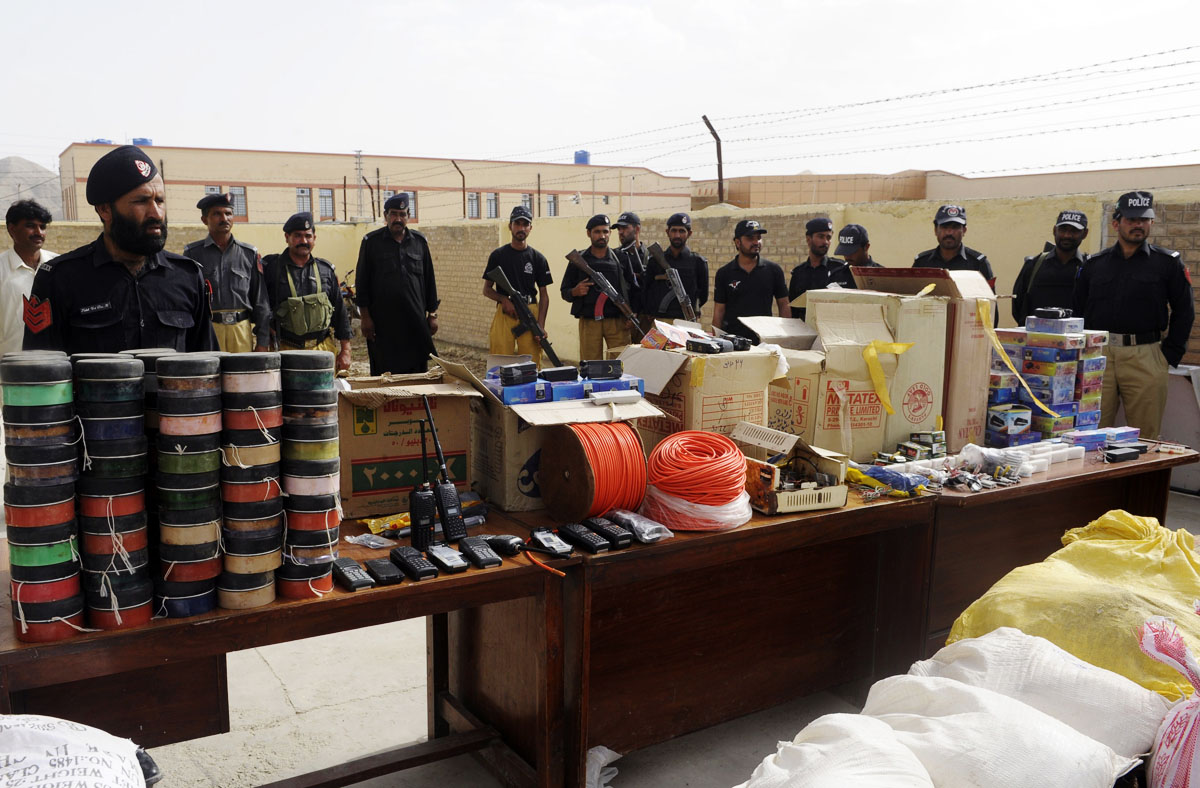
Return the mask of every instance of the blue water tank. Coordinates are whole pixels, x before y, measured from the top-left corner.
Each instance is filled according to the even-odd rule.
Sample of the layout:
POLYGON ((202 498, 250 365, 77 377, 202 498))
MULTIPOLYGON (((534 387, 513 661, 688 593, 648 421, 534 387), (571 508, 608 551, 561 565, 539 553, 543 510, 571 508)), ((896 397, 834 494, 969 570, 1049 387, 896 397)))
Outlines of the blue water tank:
POLYGON ((577 150, 574 154, 574 164, 590 165, 590 153, 586 150, 577 150))
POLYGON ((112 140, 103 138, 97 138, 95 139, 87 140, 84 142, 91 144, 112 144, 112 140))
POLYGON ((132 138, 132 144, 139 147, 145 147, 152 146, 153 142, 151 138, 132 138))

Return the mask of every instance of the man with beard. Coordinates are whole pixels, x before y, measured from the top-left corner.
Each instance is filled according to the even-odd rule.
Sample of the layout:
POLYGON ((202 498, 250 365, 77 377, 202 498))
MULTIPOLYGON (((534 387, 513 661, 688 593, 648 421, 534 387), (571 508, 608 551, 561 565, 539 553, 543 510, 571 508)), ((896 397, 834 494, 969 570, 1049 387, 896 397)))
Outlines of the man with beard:
MULTIPOLYGON (((835 283, 843 287, 854 287, 848 266, 843 261, 827 256, 832 240, 833 223, 828 217, 817 217, 806 222, 806 239, 809 251, 807 259, 792 270, 789 286, 788 297, 790 302, 809 290, 827 289, 830 283, 835 283)), ((804 319, 806 311, 803 307, 792 307, 790 316, 804 319)))
MULTIPOLYGON (((631 283, 630 302, 631 309, 639 316, 639 322, 644 327, 650 326, 650 321, 642 319, 643 315, 649 316, 649 309, 643 302, 646 274, 649 261, 649 254, 646 247, 640 240, 641 220, 636 213, 629 211, 621 213, 610 229, 617 232, 620 247, 614 251, 631 283)), ((629 326, 630 342, 640 342, 641 337, 632 326, 629 326)))
POLYGON ((914 268, 942 268, 950 270, 975 270, 983 276, 994 291, 995 287, 995 278, 986 255, 963 245, 963 238, 967 230, 967 222, 965 208, 957 205, 941 205, 935 215, 934 224, 938 246, 917 255, 913 263, 914 268))
MULTIPOLYGON (((848 224, 839 231, 838 237, 839 243, 835 250, 835 254, 839 255, 844 260, 848 266, 875 267, 884 267, 874 260, 869 251, 870 247, 869 237, 865 227, 858 224, 848 224)), ((848 278, 849 286, 855 287, 852 274, 848 278)))
MULTIPOLYGON (((709 295, 708 260, 694 252, 686 245, 692 234, 690 215, 681 212, 673 214, 667 219, 666 228, 669 244, 664 253, 668 265, 678 270, 684 290, 698 316, 709 295)), ((651 259, 648 264, 642 301, 649 317, 671 322, 685 318, 683 308, 672 287, 665 271, 660 268, 655 260, 651 259)), ((646 328, 651 323, 643 323, 646 328)))
POLYGON ((734 240, 737 256, 717 271, 714 283, 714 301, 713 328, 742 336, 757 342, 757 337, 739 318, 749 316, 770 316, 773 301, 781 317, 789 317, 791 310, 782 268, 778 264, 761 257, 762 237, 766 232, 756 220, 742 220, 735 225, 734 240))
MULTIPOLYGON (((568 265, 560 287, 560 296, 571 305, 571 314, 578 319, 580 360, 595 360, 605 358, 604 347, 610 351, 619 350, 630 343, 630 333, 621 312, 578 267, 568 265)), ((588 220, 586 227, 590 243, 588 250, 582 254, 589 266, 604 277, 624 298, 629 299, 632 286, 618 259, 608 245, 610 233, 610 218, 599 213, 588 220)))
POLYGON ((436 352, 432 338, 438 331, 437 310, 439 304, 432 260, 427 240, 423 235, 407 227, 409 197, 405 192, 389 197, 384 204, 385 226, 367 233, 362 240, 356 271, 357 301, 360 310, 362 331, 367 342, 372 375, 419 373, 427 371, 429 355, 436 352))
POLYGON ((1190 278, 1179 252, 1152 245, 1147 240, 1155 218, 1152 195, 1147 192, 1130 192, 1119 197, 1111 224, 1118 240, 1112 247, 1088 256, 1079 268, 1074 293, 1074 314, 1084 317, 1086 329, 1110 331, 1101 402, 1101 427, 1113 426, 1118 408, 1124 403, 1127 424, 1141 429, 1141 438, 1156 439, 1159 435, 1167 397, 1168 365, 1177 367, 1186 350, 1194 319, 1194 306, 1190 278))
POLYGON ((47 227, 52 218, 48 210, 33 200, 15 201, 6 212, 6 227, 13 244, 12 248, 0 253, 0 352, 21 351, 24 333, 24 325, 22 320, 24 299, 29 296, 36 271, 40 265, 56 257, 55 253, 43 248, 47 227))
POLYGON ((1088 235, 1086 215, 1076 210, 1065 210, 1060 213, 1052 230, 1053 244, 1048 243, 1042 253, 1026 257, 1013 287, 1012 314, 1018 326, 1023 326, 1027 316, 1042 307, 1071 307, 1077 270, 1084 258, 1078 247, 1088 235))
POLYGON ((330 262, 312 254, 316 237, 312 214, 307 211, 291 215, 283 227, 287 249, 280 254, 268 255, 263 261, 268 300, 275 318, 280 348, 284 350, 324 350, 335 354, 337 370, 349 370, 351 358, 349 321, 335 269, 330 262))
POLYGON ((533 216, 529 209, 520 204, 511 211, 509 225, 512 242, 493 251, 485 265, 483 295, 498 304, 489 333, 489 352, 496 355, 529 354, 540 368, 542 348, 532 331, 525 331, 517 338, 512 332, 520 323, 516 310, 510 298, 496 290, 495 283, 486 277, 486 273, 497 267, 502 269, 509 282, 530 306, 537 305, 536 316, 538 324, 544 332, 549 308, 547 289, 553 282, 547 260, 540 252, 528 245, 528 237, 532 230, 533 216))
POLYGON ((216 350, 208 297, 200 265, 185 257, 163 251, 167 236, 164 183, 153 161, 141 149, 126 144, 104 155, 91 167, 86 186, 86 198, 102 220, 103 232, 96 241, 41 265, 34 279, 31 295, 24 301, 25 349, 56 349, 68 352, 112 352, 141 347, 165 347, 183 351, 216 350))
POLYGON ((197 203, 202 221, 209 229, 208 237, 185 246, 184 255, 201 264, 210 293, 214 329, 221 349, 230 352, 267 351, 270 333, 270 314, 259 255, 255 246, 236 240, 232 234, 233 212, 231 194, 208 194, 197 203))

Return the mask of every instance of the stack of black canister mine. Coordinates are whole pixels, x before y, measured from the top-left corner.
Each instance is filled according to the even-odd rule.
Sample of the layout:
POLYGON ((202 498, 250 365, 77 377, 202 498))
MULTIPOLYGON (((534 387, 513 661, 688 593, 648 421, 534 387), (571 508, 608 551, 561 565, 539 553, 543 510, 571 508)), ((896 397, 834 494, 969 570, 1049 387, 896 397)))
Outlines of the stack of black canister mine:
POLYGON ((46 642, 70 637, 84 627, 84 598, 82 593, 75 516, 75 483, 78 473, 76 448, 77 436, 71 365, 64 353, 13 353, 0 359, 5 447, 10 479, 3 487, 9 547, 11 610, 17 639, 28 642, 46 642))
POLYGON ((220 448, 222 422, 221 405, 220 357, 213 354, 191 353, 159 356, 155 360, 157 387, 155 399, 158 412, 157 503, 160 543, 155 607, 157 614, 182 618, 214 609, 217 597, 216 584, 222 569, 221 547, 220 448))
POLYGON ((282 468, 285 497, 286 528, 283 564, 277 573, 280 595, 295 598, 318 596, 332 588, 332 562, 337 558, 341 512, 338 500, 340 459, 338 445, 337 392, 334 386, 335 366, 333 354, 325 351, 285 351, 280 354, 283 397, 283 429, 282 468))
POLYGON ((147 442, 144 432, 143 363, 136 358, 113 354, 80 354, 73 357, 75 404, 83 429, 83 465, 77 488, 84 588, 89 626, 99 629, 120 629, 144 625, 152 619, 153 584, 151 578, 145 492, 147 442))
POLYGON ((223 517, 224 570, 218 581, 218 601, 222 608, 245 609, 268 604, 276 598, 275 570, 280 566, 283 540, 283 508, 280 481, 280 434, 283 421, 279 353, 243 353, 227 355, 222 360, 223 442, 224 464, 221 470, 223 517))

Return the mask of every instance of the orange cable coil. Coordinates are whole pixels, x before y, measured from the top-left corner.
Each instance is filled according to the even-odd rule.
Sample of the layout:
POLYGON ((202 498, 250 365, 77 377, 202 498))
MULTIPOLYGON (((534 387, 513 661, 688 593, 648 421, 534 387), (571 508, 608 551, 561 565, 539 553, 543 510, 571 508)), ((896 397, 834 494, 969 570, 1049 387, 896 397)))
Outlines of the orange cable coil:
POLYGON ((636 510, 641 504, 646 491, 647 467, 641 443, 631 426, 623 422, 610 423, 573 423, 568 425, 579 439, 595 478, 595 491, 587 516, 598 516, 614 509, 636 510))
POLYGON ((745 457, 735 443, 724 435, 701 431, 680 431, 662 440, 651 453, 648 464, 648 485, 641 513, 670 527, 682 530, 723 530, 739 526, 750 519, 749 497, 745 489, 746 472, 745 457))

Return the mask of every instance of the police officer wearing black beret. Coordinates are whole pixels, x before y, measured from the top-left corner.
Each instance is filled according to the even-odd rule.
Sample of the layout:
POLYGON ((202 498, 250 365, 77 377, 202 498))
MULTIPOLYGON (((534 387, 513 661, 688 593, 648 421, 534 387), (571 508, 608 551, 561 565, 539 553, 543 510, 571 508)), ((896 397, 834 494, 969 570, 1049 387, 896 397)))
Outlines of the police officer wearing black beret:
POLYGON ((192 260, 163 250, 168 235, 164 183, 153 161, 141 149, 128 144, 108 152, 93 165, 86 184, 86 197, 101 219, 104 231, 95 242, 41 264, 34 279, 31 294, 24 305, 25 336, 23 346, 27 349, 56 349, 68 352, 112 352, 143 347, 167 347, 186 352, 216 349, 208 298, 200 265, 192 260))
POLYGON ((1018 326, 1023 326, 1026 318, 1037 309, 1045 307, 1061 307, 1068 308, 1072 306, 1075 281, 1079 266, 1084 258, 1079 246, 1088 234, 1086 214, 1077 210, 1065 210, 1060 213, 1052 230, 1053 243, 1047 243, 1042 253, 1026 257, 1013 287, 1012 314, 1018 326))
POLYGON ((227 193, 206 194, 197 203, 202 222, 209 228, 208 237, 185 246, 184 255, 198 262, 202 266, 210 294, 214 329, 221 349, 230 352, 267 351, 270 340, 270 312, 259 253, 253 245, 238 240, 232 235, 233 207, 231 195, 227 193))
POLYGON ((349 370, 351 357, 349 320, 333 263, 312 254, 316 241, 316 231, 311 212, 299 212, 291 216, 282 227, 287 247, 282 253, 265 256, 263 260, 268 299, 272 309, 280 348, 284 350, 324 350, 335 354, 337 370, 349 370))
MULTIPOLYGON (((792 270, 788 294, 789 301, 793 301, 808 290, 826 289, 832 282, 842 287, 854 287, 853 280, 848 267, 844 262, 828 255, 832 240, 833 223, 828 217, 818 217, 808 221, 805 228, 807 245, 809 250, 807 258, 792 270)), ((804 318, 806 310, 800 307, 791 307, 791 317, 804 318)))
POLYGON ((941 205, 937 211, 934 221, 935 236, 938 241, 938 246, 917 255, 913 263, 914 268, 942 268, 950 270, 975 270, 983 276, 994 291, 995 287, 995 278, 986 255, 963 245, 963 238, 967 230, 967 220, 965 208, 957 205, 941 205))
POLYGON ((1167 397, 1168 366, 1178 366, 1185 352, 1194 320, 1194 305, 1190 278, 1179 252, 1147 243, 1155 217, 1152 194, 1141 191, 1123 194, 1118 200, 1111 225, 1118 238, 1115 245, 1087 257, 1078 270, 1074 295, 1074 311, 1085 318, 1085 328, 1110 331, 1101 405, 1101 426, 1113 426, 1119 405, 1123 404, 1128 425, 1140 428, 1142 438, 1158 438, 1167 397))
MULTIPOLYGON (((679 212, 667 217, 666 230, 669 243, 663 255, 668 265, 678 271, 683 288, 697 315, 709 297, 709 272, 707 259, 691 250, 687 244, 692 234, 691 219, 687 213, 679 212)), ((685 318, 683 308, 671 285, 666 273, 652 257, 649 261, 642 300, 647 315, 653 318, 669 321, 685 318)))
MULTIPOLYGON (((577 267, 568 265, 559 288, 561 297, 571 304, 571 315, 578 319, 580 360, 604 359, 604 350, 619 350, 630 343, 630 333, 622 313, 594 284, 590 278, 577 267)), ((630 281, 631 276, 609 246, 611 223, 607 214, 596 214, 587 221, 586 228, 590 244, 581 254, 589 267, 606 278, 616 291, 629 302, 634 284, 630 281)))
POLYGON ((427 239, 420 233, 406 226, 409 216, 409 195, 401 192, 384 202, 385 226, 369 232, 362 238, 356 272, 357 297, 363 334, 368 341, 372 375, 420 373, 427 371, 429 355, 436 353, 432 337, 438 331, 437 311, 439 303, 433 264, 427 239))

